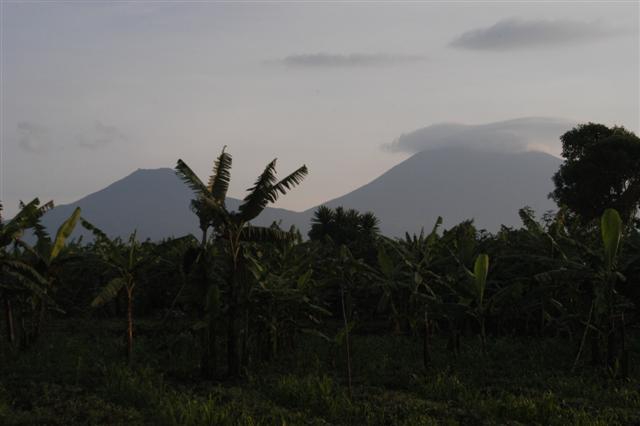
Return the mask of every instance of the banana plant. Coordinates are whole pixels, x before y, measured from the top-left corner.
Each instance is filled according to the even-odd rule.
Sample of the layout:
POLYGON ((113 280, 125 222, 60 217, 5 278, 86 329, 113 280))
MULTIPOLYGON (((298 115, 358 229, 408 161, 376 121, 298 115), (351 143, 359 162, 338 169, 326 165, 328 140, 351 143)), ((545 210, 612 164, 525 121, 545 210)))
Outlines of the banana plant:
POLYGON ((317 292, 317 285, 311 266, 311 259, 316 253, 307 245, 291 242, 276 243, 255 245, 246 255, 248 260, 248 267, 256 281, 256 285, 252 287, 249 298, 254 314, 252 318, 253 338, 258 339, 262 342, 263 359, 270 360, 277 356, 282 345, 286 343, 292 350, 298 333, 307 333, 321 324, 323 317, 332 315, 329 311, 321 306, 317 292))
POLYGON ((380 301, 390 305, 393 316, 396 320, 396 330, 399 331, 399 318, 403 315, 414 334, 423 336, 423 367, 428 368, 431 362, 431 353, 430 346, 431 326, 434 306, 441 307, 441 298, 434 290, 440 283, 440 277, 432 271, 432 265, 435 259, 435 247, 438 240, 438 229, 442 223, 442 218, 438 217, 430 234, 425 235, 424 230, 418 235, 411 236, 407 233, 404 239, 393 241, 386 239, 381 239, 378 257, 378 268, 382 274, 378 274, 384 292, 380 301))
POLYGON ((483 353, 486 353, 486 333, 485 324, 487 313, 487 306, 485 303, 485 295, 488 271, 489 269, 489 256, 486 254, 480 254, 476 258, 472 275, 474 283, 475 308, 473 311, 474 315, 480 323, 480 333, 483 353))
MULTIPOLYGON (((51 301, 45 291, 47 284, 45 279, 32 266, 20 259, 16 251, 11 252, 7 250, 11 245, 15 247, 19 242, 25 230, 29 229, 40 228, 39 219, 49 210, 53 207, 53 202, 50 201, 40 206, 40 199, 36 198, 26 204, 20 203, 21 210, 11 219, 4 222, 1 215, 2 209, 2 204, 0 204, 0 287, 4 305, 5 321, 7 329, 6 336, 10 346, 14 346, 16 339, 15 322, 13 304, 15 298, 21 296, 31 299, 37 298, 51 301)), ((23 341, 27 340, 24 334, 23 341)))
POLYGON ((49 297, 36 297, 34 301, 35 311, 31 335, 29 339, 31 343, 35 342, 39 336, 42 324, 49 304, 48 301, 52 299, 59 279, 58 273, 65 263, 74 257, 62 256, 66 241, 71 235, 80 217, 81 210, 78 206, 73 212, 61 225, 58 229, 54 240, 52 241, 48 233, 41 227, 36 227, 34 232, 38 239, 36 244, 32 246, 21 240, 17 240, 17 243, 24 249, 26 260, 40 275, 43 279, 46 285, 43 290, 44 295, 49 297))
POLYGON ((615 374, 616 367, 622 367, 623 376, 626 372, 627 356, 624 339, 624 314, 619 310, 621 298, 616 288, 616 284, 625 280, 625 276, 620 273, 617 267, 618 255, 623 233, 623 222, 618 212, 614 209, 606 209, 600 220, 600 234, 602 246, 602 266, 598 269, 592 269, 593 293, 591 306, 578 352, 573 366, 575 370, 590 331, 596 332, 592 336, 592 356, 594 364, 602 361, 600 356, 603 345, 606 356, 606 367, 615 374), (621 349, 617 341, 617 335, 621 331, 621 349))
POLYGON ((141 250, 141 244, 136 240, 135 230, 130 236, 127 243, 123 248, 116 240, 112 240, 101 230, 85 220, 81 219, 82 226, 93 233, 96 240, 96 247, 101 259, 116 275, 100 290, 91 303, 91 308, 98 308, 114 299, 124 290, 127 300, 127 309, 126 352, 127 360, 130 366, 133 361, 133 343, 134 335, 133 312, 134 291, 139 280, 138 275, 142 267, 155 259, 154 255, 141 250))
MULTIPOLYGON (((595 304, 594 309, 596 313, 601 319, 600 327, 603 331, 606 342, 607 364, 611 369, 618 360, 616 336, 617 332, 617 328, 616 323, 621 321, 616 311, 616 300, 617 296, 616 283, 619 280, 624 280, 624 276, 616 271, 618 252, 623 232, 623 227, 622 220, 618 212, 614 209, 606 209, 601 218, 601 236, 603 244, 604 253, 604 267, 603 276, 594 301, 595 304)), ((624 353, 626 348, 622 348, 624 353)))
POLYGON ((258 217, 268 204, 275 202, 279 197, 301 183, 308 171, 304 165, 279 181, 276 176, 276 159, 270 162, 257 179, 240 205, 238 211, 229 211, 226 206, 226 196, 230 180, 231 156, 223 149, 214 164, 213 173, 206 184, 193 172, 185 162, 179 159, 176 166, 176 173, 193 191, 196 197, 192 202, 192 208, 199 218, 203 236, 203 245, 207 243, 206 230, 213 228, 215 240, 224 246, 221 252, 226 254, 229 266, 227 270, 226 284, 228 288, 227 297, 227 356, 228 372, 230 376, 240 376, 248 358, 243 353, 243 348, 247 348, 248 324, 251 315, 247 301, 250 290, 250 284, 247 279, 250 274, 246 269, 245 246, 248 242, 284 240, 294 238, 292 234, 276 229, 251 225, 251 221, 258 217))
MULTIPOLYGON (((379 271, 376 282, 380 288, 382 293, 378 304, 377 310, 381 312, 389 308, 391 313, 391 318, 394 324, 394 333, 400 334, 402 326, 401 323, 402 317, 395 299, 401 292, 401 288, 405 282, 404 275, 406 265, 401 262, 394 262, 394 260, 388 252, 384 244, 379 244, 377 256, 378 265, 377 266, 379 271)), ((378 271, 374 270, 374 273, 378 271)))

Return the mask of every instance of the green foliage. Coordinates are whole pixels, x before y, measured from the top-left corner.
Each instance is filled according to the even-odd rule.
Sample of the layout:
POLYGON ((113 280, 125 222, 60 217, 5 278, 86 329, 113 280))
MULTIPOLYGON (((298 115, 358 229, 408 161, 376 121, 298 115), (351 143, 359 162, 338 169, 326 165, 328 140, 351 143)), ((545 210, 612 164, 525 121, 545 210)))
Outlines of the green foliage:
POLYGON ((122 288, 126 286, 126 281, 121 277, 114 277, 108 284, 102 288, 99 293, 94 299, 91 303, 91 307, 95 308, 103 305, 107 303, 116 298, 122 288))
MULTIPOLYGON (((0 297, 3 320, 0 355, 0 424, 77 424, 80 417, 93 424, 407 424, 634 424, 640 422, 637 365, 640 262, 640 229, 630 210, 617 212, 621 202, 605 205, 595 196, 588 207, 603 211, 599 229, 565 208, 537 217, 531 208, 520 209, 521 226, 490 233, 476 228, 470 219, 443 231, 440 217, 430 231, 397 239, 383 237, 375 214, 322 206, 315 211, 307 242, 295 228, 253 227, 250 222, 270 203, 301 182, 308 172, 304 166, 278 181, 273 160, 260 175, 237 211, 229 211, 225 203, 230 180, 231 156, 223 149, 206 184, 180 159, 175 171, 195 193, 191 206, 200 223, 203 238, 188 236, 157 242, 112 238, 74 212, 60 227, 53 242, 38 220, 48 208, 32 200, 12 220, 0 223, 0 297), (78 220, 95 236, 92 242, 68 241, 78 220), (21 240, 24 230, 32 230, 38 241, 33 247, 21 240), (118 362, 120 351, 126 346, 129 366, 118 362), (40 341, 35 339, 41 326, 49 331, 40 341), (126 316, 126 343, 121 339, 126 316), (134 348, 134 295, 136 323, 134 348), (584 361, 590 351, 592 364, 584 361), (227 377, 218 373, 226 366, 227 377)), ((597 150, 626 147, 634 135, 621 129, 587 125, 564 135, 567 161, 580 162, 597 150)), ((623 182, 633 195, 635 175, 623 182)))
POLYGON ((489 265, 489 258, 487 254, 480 254, 476 259, 474 266, 474 271, 473 275, 475 283, 477 298, 479 305, 482 306, 483 304, 486 287, 486 282, 488 273, 489 265))
POLYGON ((633 218, 640 202, 640 139, 633 133, 621 127, 609 128, 600 124, 589 123, 580 125, 561 136, 565 161, 553 178, 556 187, 550 196, 561 206, 566 205, 571 211, 579 215, 584 221, 588 222, 601 216, 606 208, 616 208, 624 220, 628 221, 633 218))
POLYGON ((285 359, 259 371, 245 381, 207 382, 191 375, 198 360, 182 360, 188 365, 178 365, 163 352, 150 350, 162 343, 165 326, 157 321, 144 323, 149 332, 141 339, 140 346, 149 348, 139 353, 145 366, 130 369, 117 363, 118 355, 113 349, 120 337, 110 331, 115 325, 104 321, 91 324, 79 321, 59 323, 55 334, 46 336, 37 347, 20 358, 2 358, 0 365, 0 422, 7 425, 30 424, 77 425, 83 424, 242 425, 270 424, 305 425, 343 424, 347 425, 534 424, 626 425, 640 421, 640 397, 637 374, 624 381, 614 381, 591 370, 569 374, 563 360, 574 350, 565 339, 500 339, 493 342, 489 356, 478 357, 479 346, 469 342, 458 360, 454 360, 443 351, 445 342, 436 338, 432 370, 419 371, 420 358, 412 339, 407 336, 354 336, 355 378, 353 398, 349 398, 346 383, 339 379, 338 366, 332 367, 331 352, 320 340, 309 338, 285 359), (319 362, 308 362, 310 352, 319 362))
POLYGON ((601 219, 601 233, 604 246, 605 256, 605 263, 607 270, 611 270, 613 267, 622 235, 622 221, 618 212, 614 209, 606 209, 601 219))
POLYGON ((49 258, 49 262, 53 261, 59 254, 64 246, 65 243, 75 228, 81 213, 81 209, 77 207, 72 214, 60 227, 57 232, 51 252, 49 258))

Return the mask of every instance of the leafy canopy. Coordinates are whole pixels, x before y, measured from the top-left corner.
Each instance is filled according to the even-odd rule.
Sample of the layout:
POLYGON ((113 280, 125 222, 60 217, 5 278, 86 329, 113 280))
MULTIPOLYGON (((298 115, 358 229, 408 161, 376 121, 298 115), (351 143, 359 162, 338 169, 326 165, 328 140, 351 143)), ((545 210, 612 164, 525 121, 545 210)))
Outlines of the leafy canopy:
POLYGON ((562 154, 565 160, 553 178, 555 189, 549 196, 560 205, 567 208, 586 222, 599 218, 607 208, 614 208, 620 212, 623 220, 627 221, 635 216, 640 202, 640 137, 622 127, 609 128, 601 124, 589 123, 579 125, 561 136, 563 148, 562 154))

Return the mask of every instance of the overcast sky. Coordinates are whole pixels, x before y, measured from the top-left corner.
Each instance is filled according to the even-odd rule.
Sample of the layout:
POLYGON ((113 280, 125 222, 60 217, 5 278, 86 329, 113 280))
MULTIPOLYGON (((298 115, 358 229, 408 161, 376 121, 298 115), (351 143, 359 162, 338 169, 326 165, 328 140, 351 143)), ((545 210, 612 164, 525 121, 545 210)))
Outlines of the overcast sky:
POLYGON ((478 143, 492 143, 492 132, 510 132, 508 138, 496 138, 495 149, 540 149, 558 153, 556 131, 574 123, 590 121, 623 125, 637 133, 640 127, 639 2, 483 2, 244 4, 204 2, 2 2, 1 34, 2 84, 0 196, 9 214, 16 212, 16 202, 37 196, 63 205, 95 191, 140 168, 173 167, 179 157, 205 178, 210 172, 212 162, 225 143, 234 158, 230 195, 240 197, 269 160, 278 156, 282 176, 305 162, 311 170, 306 182, 278 202, 281 207, 301 210, 343 194, 366 183, 418 150, 451 142, 474 143, 474 133, 482 134, 478 143))

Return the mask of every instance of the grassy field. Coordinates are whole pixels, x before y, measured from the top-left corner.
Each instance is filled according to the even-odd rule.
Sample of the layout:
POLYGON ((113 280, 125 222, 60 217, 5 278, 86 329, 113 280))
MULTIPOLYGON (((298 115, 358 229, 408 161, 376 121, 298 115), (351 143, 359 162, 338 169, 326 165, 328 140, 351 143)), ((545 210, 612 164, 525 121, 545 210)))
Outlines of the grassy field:
MULTIPOLYGON (((16 354, 4 352, 0 369, 0 425, 307 425, 349 424, 356 425, 427 425, 490 424, 591 425, 640 424, 640 380, 637 367, 629 380, 612 380, 602 371, 583 365, 574 373, 570 373, 577 344, 557 339, 528 341, 521 339, 489 340, 488 355, 482 357, 478 342, 471 338, 462 340, 462 353, 457 360, 452 357, 441 340, 434 340, 432 368, 427 371, 422 368, 421 341, 407 336, 355 336, 353 340, 353 396, 349 395, 345 372, 344 349, 310 337, 275 363, 258 367, 243 381, 203 381, 198 376, 198 351, 195 339, 188 332, 178 333, 180 324, 161 325, 152 321, 140 322, 135 351, 135 364, 131 369, 124 363, 123 324, 117 322, 65 321, 50 325, 46 336, 28 352, 16 354)), ((635 338, 633 356, 638 360, 639 342, 635 338)))

